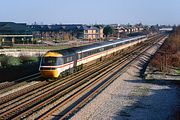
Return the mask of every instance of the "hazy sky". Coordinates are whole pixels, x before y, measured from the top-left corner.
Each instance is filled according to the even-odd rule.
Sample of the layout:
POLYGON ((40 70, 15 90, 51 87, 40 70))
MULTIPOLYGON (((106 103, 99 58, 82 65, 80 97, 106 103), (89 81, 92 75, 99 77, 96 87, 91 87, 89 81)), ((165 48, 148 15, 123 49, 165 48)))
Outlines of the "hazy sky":
POLYGON ((93 24, 97 23, 104 24, 110 24, 115 23, 124 24, 128 23, 133 24, 141 22, 144 24, 180 24, 180 0, 0 0, 0 21, 4 21, 23 22, 30 24, 35 22, 40 23, 48 24, 65 23, 76 23, 93 24))

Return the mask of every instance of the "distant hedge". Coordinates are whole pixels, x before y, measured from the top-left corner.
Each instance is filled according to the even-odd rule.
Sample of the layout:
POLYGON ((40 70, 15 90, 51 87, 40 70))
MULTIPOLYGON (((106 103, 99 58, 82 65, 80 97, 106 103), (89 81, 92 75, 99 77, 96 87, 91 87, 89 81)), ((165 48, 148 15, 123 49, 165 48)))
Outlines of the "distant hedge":
POLYGON ((39 58, 37 57, 31 57, 25 56, 15 57, 3 55, 0 55, 0 68, 8 68, 13 66, 17 66, 25 64, 30 64, 36 62, 38 62, 39 58))

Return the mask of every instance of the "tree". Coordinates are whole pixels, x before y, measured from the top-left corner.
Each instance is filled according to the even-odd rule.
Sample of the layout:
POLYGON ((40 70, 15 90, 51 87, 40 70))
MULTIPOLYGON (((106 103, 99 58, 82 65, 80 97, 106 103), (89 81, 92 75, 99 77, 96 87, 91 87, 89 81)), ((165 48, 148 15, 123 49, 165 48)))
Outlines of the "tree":
POLYGON ((106 38, 110 35, 114 33, 114 29, 110 26, 109 25, 105 27, 103 31, 104 35, 106 36, 106 38))

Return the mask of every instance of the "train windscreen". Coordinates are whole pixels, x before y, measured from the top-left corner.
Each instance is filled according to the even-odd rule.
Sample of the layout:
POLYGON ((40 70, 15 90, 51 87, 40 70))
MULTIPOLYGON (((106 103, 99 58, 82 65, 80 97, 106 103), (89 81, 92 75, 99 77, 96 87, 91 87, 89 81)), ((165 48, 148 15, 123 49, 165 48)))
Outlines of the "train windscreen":
POLYGON ((62 58, 54 57, 46 57, 42 58, 42 62, 41 65, 44 66, 54 66, 63 64, 63 59, 62 58))

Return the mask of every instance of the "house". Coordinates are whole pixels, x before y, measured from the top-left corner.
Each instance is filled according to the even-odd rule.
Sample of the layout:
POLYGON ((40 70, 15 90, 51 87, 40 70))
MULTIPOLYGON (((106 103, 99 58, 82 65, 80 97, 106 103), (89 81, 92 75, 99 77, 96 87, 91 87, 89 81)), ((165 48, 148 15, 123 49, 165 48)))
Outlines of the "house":
POLYGON ((81 35, 80 33, 79 38, 92 40, 93 39, 103 39, 103 28, 101 27, 97 28, 99 27, 89 26, 82 26, 78 29, 81 31, 81 35))
POLYGON ((79 24, 62 24, 60 25, 30 25, 29 28, 31 29, 34 36, 36 38, 44 40, 54 40, 52 39, 61 40, 70 40, 75 38, 76 39, 102 39, 103 37, 103 29, 102 27, 98 28, 99 27, 90 26, 79 24))

